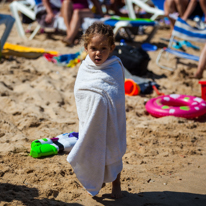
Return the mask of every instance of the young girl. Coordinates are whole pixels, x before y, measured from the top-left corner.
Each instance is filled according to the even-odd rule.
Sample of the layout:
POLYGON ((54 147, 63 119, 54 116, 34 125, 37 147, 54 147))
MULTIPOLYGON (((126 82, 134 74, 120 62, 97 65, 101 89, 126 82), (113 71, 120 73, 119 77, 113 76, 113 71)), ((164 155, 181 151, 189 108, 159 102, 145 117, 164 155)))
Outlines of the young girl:
POLYGON ((126 150, 126 126, 125 105, 124 82, 124 68, 119 58, 111 55, 115 47, 112 28, 102 23, 93 23, 86 31, 84 37, 84 46, 88 54, 86 58, 82 63, 79 70, 75 84, 74 91, 77 110, 79 121, 79 139, 68 156, 67 159, 73 168, 76 175, 81 183, 92 196, 96 196, 104 183, 112 182, 112 198, 118 198, 122 197, 120 182, 120 173, 122 169, 122 157, 126 150))

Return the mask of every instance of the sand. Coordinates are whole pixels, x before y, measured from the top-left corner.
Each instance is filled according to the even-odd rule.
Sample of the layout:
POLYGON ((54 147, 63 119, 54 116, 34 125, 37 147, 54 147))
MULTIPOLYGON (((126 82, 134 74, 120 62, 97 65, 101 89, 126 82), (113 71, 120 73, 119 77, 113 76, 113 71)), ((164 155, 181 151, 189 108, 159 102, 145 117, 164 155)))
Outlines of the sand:
MULTIPOLYGON (((151 94, 126 97, 127 137, 127 151, 123 158, 124 167, 121 175, 123 199, 115 200, 110 198, 111 184, 107 184, 95 198, 91 197, 79 183, 70 165, 66 160, 67 154, 65 153, 38 159, 29 156, 31 142, 37 139, 54 137, 65 132, 78 131, 78 121, 73 92, 73 88, 79 65, 73 68, 67 68, 48 62, 42 57, 35 59, 28 59, 14 56, 2 60, 0 64, 0 181, 0 206, 23 205, 31 206, 50 205, 94 205, 147 206, 151 205, 160 206, 201 206, 206 205, 206 134, 206 115, 195 120, 173 117, 156 118, 147 113, 144 105, 146 101, 153 97, 157 97, 155 91, 151 94)), ((151 42, 159 47, 156 52, 149 52, 151 59, 147 68, 153 73, 153 77, 160 86, 160 91, 166 94, 186 94, 201 97, 201 88, 197 80, 187 77, 196 71, 197 62, 182 59, 174 72, 161 69, 156 65, 155 61, 160 49, 168 43, 160 40, 160 37, 169 37, 169 30, 160 28, 151 42)), ((15 25, 7 41, 11 43, 35 47, 42 47, 49 50, 55 50, 63 54, 79 51, 81 44, 72 48, 66 47, 61 41, 62 35, 55 35, 49 36, 45 34, 37 35, 33 41, 23 40, 19 37, 15 25)), ((147 35, 135 37, 136 44, 141 44, 147 35)), ((175 68, 176 59, 172 58, 165 63, 175 68)), ((9 14, 8 3, 0 11, 9 14)), ((191 49, 186 50, 199 56, 200 52, 191 49)), ((202 48, 203 44, 195 44, 202 48)))

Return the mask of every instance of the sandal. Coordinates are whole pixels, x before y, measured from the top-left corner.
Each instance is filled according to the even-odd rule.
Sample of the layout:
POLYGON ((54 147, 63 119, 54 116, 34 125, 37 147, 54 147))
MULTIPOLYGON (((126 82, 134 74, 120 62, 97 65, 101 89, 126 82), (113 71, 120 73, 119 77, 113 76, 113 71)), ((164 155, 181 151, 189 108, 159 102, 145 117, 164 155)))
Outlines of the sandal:
POLYGON ((200 48, 199 47, 194 45, 190 42, 185 40, 184 39, 181 43, 183 44, 181 45, 187 45, 185 46, 190 47, 196 50, 200 50, 200 48))
POLYGON ((181 42, 175 42, 172 46, 173 48, 178 49, 182 49, 182 45, 181 42))

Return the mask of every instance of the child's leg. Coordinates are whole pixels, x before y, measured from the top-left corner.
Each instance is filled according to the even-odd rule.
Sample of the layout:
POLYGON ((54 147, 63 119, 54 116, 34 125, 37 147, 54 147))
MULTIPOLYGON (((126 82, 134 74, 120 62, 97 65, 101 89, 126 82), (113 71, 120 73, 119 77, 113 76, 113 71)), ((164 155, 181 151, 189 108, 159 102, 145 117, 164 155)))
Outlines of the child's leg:
POLYGON ((112 197, 117 199, 122 197, 123 196, 121 190, 121 189, 120 174, 120 172, 117 176, 117 177, 112 183, 112 194, 111 195, 112 197))

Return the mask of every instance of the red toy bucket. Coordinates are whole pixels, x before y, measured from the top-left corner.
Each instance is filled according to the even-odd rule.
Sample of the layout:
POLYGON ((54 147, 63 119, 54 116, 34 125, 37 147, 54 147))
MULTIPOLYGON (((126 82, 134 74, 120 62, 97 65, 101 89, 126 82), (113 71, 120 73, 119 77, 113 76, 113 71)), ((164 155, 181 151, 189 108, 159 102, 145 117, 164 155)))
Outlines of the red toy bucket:
POLYGON ((131 96, 138 95, 140 92, 140 87, 131 79, 126 79, 125 82, 124 87, 125 85, 125 94, 129 96, 131 96))
POLYGON ((201 96, 203 100, 206 100, 206 81, 200 81, 197 83, 201 84, 201 96))

